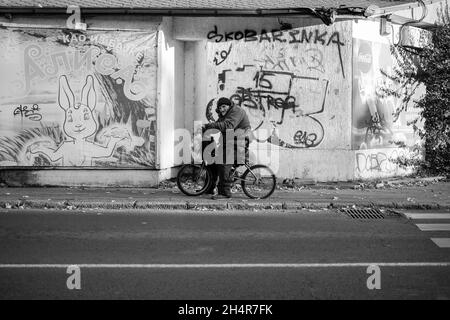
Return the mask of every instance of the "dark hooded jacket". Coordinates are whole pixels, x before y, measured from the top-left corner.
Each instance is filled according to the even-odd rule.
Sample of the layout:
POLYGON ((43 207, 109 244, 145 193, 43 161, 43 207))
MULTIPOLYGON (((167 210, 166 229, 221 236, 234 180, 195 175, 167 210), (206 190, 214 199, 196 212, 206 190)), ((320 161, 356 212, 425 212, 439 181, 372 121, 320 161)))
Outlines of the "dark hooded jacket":
MULTIPOLYGON (((223 150, 232 150, 229 148, 234 146, 235 162, 239 164, 244 162, 235 160, 242 160, 242 157, 237 157, 237 155, 245 155, 248 159, 248 144, 252 139, 252 135, 250 122, 246 113, 240 106, 231 106, 227 113, 223 116, 219 116, 218 121, 205 125, 206 129, 218 129, 221 133, 219 143, 227 148, 223 150), (237 143, 237 141, 243 142, 247 138, 247 144, 237 143), (234 134, 227 134, 227 129, 229 132, 234 130, 234 134), (225 143, 223 137, 226 136, 225 143)), ((226 151, 225 152, 224 156, 226 155, 226 151)))

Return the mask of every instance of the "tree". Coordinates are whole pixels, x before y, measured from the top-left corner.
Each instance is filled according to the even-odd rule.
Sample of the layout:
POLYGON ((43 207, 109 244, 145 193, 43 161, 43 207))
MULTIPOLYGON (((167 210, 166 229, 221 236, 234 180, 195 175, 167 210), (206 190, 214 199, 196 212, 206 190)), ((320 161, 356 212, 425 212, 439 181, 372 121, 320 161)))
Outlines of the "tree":
POLYGON ((404 47, 397 45, 392 46, 391 50, 398 64, 390 75, 383 71, 384 75, 399 84, 400 90, 393 88, 383 88, 383 94, 395 96, 401 100, 401 106, 397 112, 397 116, 411 106, 411 101, 419 111, 419 117, 410 123, 423 141, 423 157, 412 159, 400 159, 403 165, 416 165, 421 172, 429 174, 439 174, 450 175, 450 16, 447 4, 440 12, 440 21, 432 31, 432 41, 422 49, 404 47), (422 84, 425 88, 425 93, 417 100, 412 99, 416 91, 422 84), (423 127, 417 124, 423 122, 423 127))

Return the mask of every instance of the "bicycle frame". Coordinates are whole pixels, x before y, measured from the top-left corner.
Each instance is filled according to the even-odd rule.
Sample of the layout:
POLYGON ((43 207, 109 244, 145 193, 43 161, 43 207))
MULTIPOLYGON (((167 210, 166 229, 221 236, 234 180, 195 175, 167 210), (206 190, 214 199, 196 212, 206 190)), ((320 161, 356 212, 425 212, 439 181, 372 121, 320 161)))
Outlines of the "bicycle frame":
MULTIPOLYGON (((241 165, 234 166, 234 170, 233 175, 232 177, 234 182, 239 181, 244 181, 244 179, 238 173, 236 169, 241 166, 244 166, 251 174, 256 180, 260 180, 256 176, 251 169, 251 166, 248 164, 239 164, 241 165)), ((207 170, 207 166, 205 162, 203 161, 202 160, 201 166, 198 177, 196 178, 198 179, 201 177, 205 170, 207 170)))
POLYGON ((251 173, 256 180, 259 180, 256 176, 251 169, 251 166, 247 164, 242 164, 235 167, 235 172, 234 170, 233 177, 234 181, 240 180, 238 181, 244 181, 244 180, 240 175, 236 175, 237 172, 236 169, 241 166, 245 166, 247 170, 251 173))

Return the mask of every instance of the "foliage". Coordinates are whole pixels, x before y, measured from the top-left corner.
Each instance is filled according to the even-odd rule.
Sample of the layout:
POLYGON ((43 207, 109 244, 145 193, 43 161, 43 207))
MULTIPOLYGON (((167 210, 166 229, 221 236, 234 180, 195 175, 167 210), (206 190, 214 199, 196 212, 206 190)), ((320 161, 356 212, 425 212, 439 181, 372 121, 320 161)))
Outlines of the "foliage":
POLYGON ((448 5, 440 11, 440 22, 432 31, 432 41, 422 49, 404 47, 396 45, 391 47, 391 51, 396 59, 398 65, 391 74, 383 73, 392 80, 399 85, 400 89, 390 88, 383 88, 385 94, 396 96, 401 99, 401 106, 395 116, 404 111, 414 103, 414 107, 419 108, 419 117, 409 123, 419 135, 423 143, 424 157, 411 159, 408 163, 404 158, 404 164, 415 165, 420 171, 430 174, 441 174, 450 175, 450 18, 448 5), (417 87, 425 85, 425 93, 417 101, 413 100, 417 87))

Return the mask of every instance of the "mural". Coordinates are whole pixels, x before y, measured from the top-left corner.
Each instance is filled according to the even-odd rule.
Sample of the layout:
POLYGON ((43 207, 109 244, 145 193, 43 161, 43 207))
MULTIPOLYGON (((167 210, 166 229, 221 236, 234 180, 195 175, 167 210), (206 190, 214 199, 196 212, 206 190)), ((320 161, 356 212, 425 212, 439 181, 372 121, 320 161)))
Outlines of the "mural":
POLYGON ((244 108, 249 116, 257 141, 268 142, 276 141, 281 147, 298 149, 318 147, 326 136, 324 123, 331 80, 346 78, 343 59, 345 47, 345 43, 339 30, 322 26, 288 30, 238 30, 231 32, 223 32, 216 26, 207 35, 208 62, 211 66, 208 76, 208 92, 209 102, 206 107, 206 118, 213 121, 216 117, 214 110, 216 98, 223 96, 228 97, 236 104, 244 108))
POLYGON ((155 167, 156 147, 156 78, 157 70, 156 33, 114 31, 108 32, 89 31, 85 33, 69 32, 63 30, 23 29, 0 29, 0 149, 0 166, 130 167, 155 167))
POLYGON ((391 74, 394 62, 391 54, 389 45, 354 38, 353 43, 354 56, 353 67, 353 93, 352 138, 352 149, 356 150, 363 149, 369 149, 391 147, 398 147, 394 142, 402 142, 408 145, 414 144, 414 137, 412 129, 407 126, 407 122, 413 119, 418 114, 411 109, 409 112, 401 113, 397 119, 393 116, 399 107, 400 100, 392 96, 384 97, 380 92, 383 87, 392 87, 396 85, 389 79, 383 75, 381 71, 391 74))

